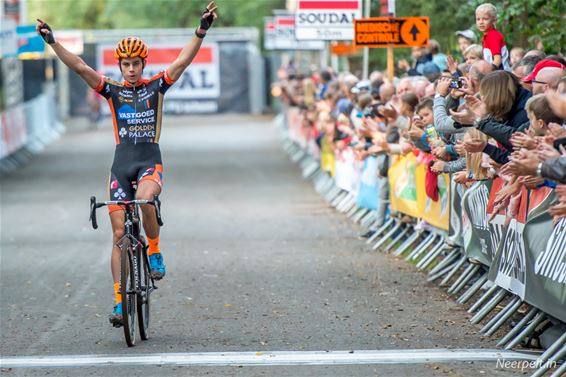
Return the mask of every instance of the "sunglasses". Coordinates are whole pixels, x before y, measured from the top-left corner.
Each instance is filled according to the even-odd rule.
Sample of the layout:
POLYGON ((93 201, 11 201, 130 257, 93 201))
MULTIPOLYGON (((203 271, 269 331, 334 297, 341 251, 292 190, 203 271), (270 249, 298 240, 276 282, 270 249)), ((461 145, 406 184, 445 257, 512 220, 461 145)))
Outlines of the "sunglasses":
POLYGON ((532 79, 534 80, 531 80, 531 83, 545 84, 549 84, 546 82, 536 80, 532 79))

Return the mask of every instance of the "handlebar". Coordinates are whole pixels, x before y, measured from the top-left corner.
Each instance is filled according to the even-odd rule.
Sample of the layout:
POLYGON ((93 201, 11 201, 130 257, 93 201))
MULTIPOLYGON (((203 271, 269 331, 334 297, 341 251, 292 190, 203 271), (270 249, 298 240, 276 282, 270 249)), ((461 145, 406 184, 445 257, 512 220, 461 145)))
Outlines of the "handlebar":
POLYGON ((157 220, 159 226, 163 226, 163 222, 161 216, 161 202, 158 195, 154 195, 154 200, 142 200, 120 201, 112 201, 96 202, 96 198, 93 196, 91 196, 90 201, 90 214, 89 221, 91 221, 93 228, 96 229, 98 228, 96 214, 96 209, 106 206, 111 205, 117 205, 122 206, 124 210, 128 210, 128 207, 134 205, 141 205, 148 204, 154 206, 157 220))

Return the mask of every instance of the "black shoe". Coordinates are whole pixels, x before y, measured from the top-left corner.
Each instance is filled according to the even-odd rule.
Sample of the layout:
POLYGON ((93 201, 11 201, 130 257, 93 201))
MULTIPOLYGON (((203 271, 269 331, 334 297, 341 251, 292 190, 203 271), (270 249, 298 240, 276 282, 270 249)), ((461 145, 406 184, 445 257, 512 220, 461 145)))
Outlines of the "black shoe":
POLYGON ((367 238, 365 239, 371 238, 372 235, 376 233, 376 230, 370 230, 365 233, 360 235, 359 234, 359 238, 367 238))

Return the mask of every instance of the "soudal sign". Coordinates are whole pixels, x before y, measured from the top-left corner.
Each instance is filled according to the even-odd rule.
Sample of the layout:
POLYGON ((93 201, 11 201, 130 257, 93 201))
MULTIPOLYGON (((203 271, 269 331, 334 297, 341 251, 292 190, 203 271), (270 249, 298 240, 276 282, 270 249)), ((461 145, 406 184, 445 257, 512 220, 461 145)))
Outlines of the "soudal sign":
POLYGON ((361 0, 299 0, 297 6, 295 17, 296 28, 295 35, 298 40, 354 40, 354 20, 362 17, 361 4, 361 0))
POLYGON ((271 45, 274 50, 321 50, 325 48, 323 40, 308 40, 298 41, 295 36, 295 15, 279 15, 274 17, 273 30, 270 31, 272 41, 271 45))
MULTIPOLYGON (((189 67, 168 91, 165 96, 164 107, 164 112, 184 114, 199 112, 204 113, 216 112, 218 108, 218 100, 220 92, 219 48, 217 43, 211 43, 202 46, 189 67)), ((167 69, 178 56, 185 44, 175 44, 161 45, 153 47, 150 43, 149 48, 149 56, 143 74, 143 78, 149 78, 162 71, 167 69)), ((99 45, 97 49, 97 71, 104 75, 122 83, 123 78, 118 67, 118 63, 114 57, 115 45, 99 45)), ((105 111, 109 110, 104 106, 105 111)))

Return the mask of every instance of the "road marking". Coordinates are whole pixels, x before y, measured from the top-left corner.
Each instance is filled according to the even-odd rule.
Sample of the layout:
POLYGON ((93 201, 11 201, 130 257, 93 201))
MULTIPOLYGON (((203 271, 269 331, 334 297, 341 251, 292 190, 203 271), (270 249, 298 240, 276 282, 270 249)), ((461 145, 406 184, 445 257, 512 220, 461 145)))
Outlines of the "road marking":
POLYGON ((516 352, 494 349, 423 349, 419 350, 367 350, 345 351, 310 351, 302 352, 288 351, 266 352, 225 352, 144 354, 132 356, 128 355, 82 355, 6 357, 0 359, 0 367, 5 368, 40 367, 68 367, 91 366, 120 365, 179 365, 212 366, 231 366, 238 365, 255 366, 278 365, 355 365, 386 364, 434 363, 457 362, 495 362, 499 360, 508 361, 533 361, 537 359, 538 354, 516 352))

